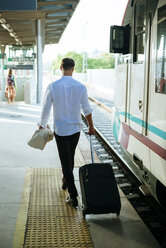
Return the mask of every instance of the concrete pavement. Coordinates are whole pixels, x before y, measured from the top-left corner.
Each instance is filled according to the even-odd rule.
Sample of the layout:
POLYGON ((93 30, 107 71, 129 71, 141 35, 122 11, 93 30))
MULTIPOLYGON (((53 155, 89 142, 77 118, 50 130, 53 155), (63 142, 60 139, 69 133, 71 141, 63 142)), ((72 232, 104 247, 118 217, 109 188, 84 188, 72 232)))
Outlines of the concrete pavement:
MULTIPOLYGON (((32 135, 34 131, 37 127, 37 123, 40 118, 41 107, 36 105, 26 105, 23 103, 12 104, 0 103, 0 190, 0 248, 11 248, 13 240, 17 217, 21 201, 25 175, 28 168, 59 168, 60 164, 55 141, 52 141, 46 145, 44 151, 37 150, 32 148, 27 145, 27 141, 32 135)), ((122 205, 121 213, 119 218, 115 215, 111 214, 103 215, 87 215, 86 219, 88 224, 93 242, 95 248, 118 248, 122 246, 132 248, 159 248, 159 246, 148 230, 129 203, 122 192, 120 192, 122 205)), ((89 144, 85 136, 81 137, 79 144, 81 151, 86 163, 90 162, 89 144)), ((78 168, 75 169, 75 180, 79 188, 78 168)))
POLYGON ((25 175, 27 168, 33 168, 60 167, 60 162, 58 156, 56 145, 54 140, 47 144, 47 145, 43 151, 38 150, 32 148, 27 145, 27 142, 32 135, 35 129, 37 129, 37 123, 40 117, 41 107, 36 105, 37 106, 32 106, 21 103, 14 104, 0 103, 0 248, 11 248, 12 246, 14 232, 18 213, 19 209, 24 182, 25 175))

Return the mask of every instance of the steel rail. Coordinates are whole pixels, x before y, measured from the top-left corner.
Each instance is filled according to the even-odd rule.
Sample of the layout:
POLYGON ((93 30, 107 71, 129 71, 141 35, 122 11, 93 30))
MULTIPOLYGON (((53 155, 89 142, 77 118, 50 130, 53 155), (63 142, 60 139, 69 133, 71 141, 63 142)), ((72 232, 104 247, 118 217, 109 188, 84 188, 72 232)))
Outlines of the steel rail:
MULTIPOLYGON (((114 148, 105 138, 94 124, 95 132, 95 134, 99 139, 111 156, 118 162, 119 162, 120 165, 122 169, 126 171, 131 180, 138 185, 141 185, 141 181, 139 179, 134 173, 129 166, 127 162, 114 148)), ((82 113, 82 116, 83 120, 87 123, 85 116, 82 113)))
MULTIPOLYGON (((97 127, 97 123, 94 124, 96 140, 103 145, 106 152, 110 155, 112 162, 110 161, 110 165, 111 163, 117 180, 117 183, 129 201, 148 228, 152 233, 157 240, 161 247, 166 247, 166 240, 165 236, 166 224, 166 214, 165 210, 156 200, 151 194, 147 194, 138 186, 143 185, 141 181, 138 177, 132 170, 129 163, 125 160, 117 150, 113 144, 114 140, 113 135, 110 135, 113 142, 107 140, 106 136, 103 130, 103 135, 97 127), (122 174, 120 173, 124 174, 124 178, 121 178, 117 176, 122 174), (117 162, 117 166, 116 165, 117 162)), ((111 115, 111 108, 105 105, 99 101, 89 96, 89 100, 96 104, 105 110, 111 115)), ((85 117, 83 114, 82 117, 85 126, 87 126, 87 122, 85 117)), ((98 116, 98 107, 96 112, 94 112, 97 116, 93 115, 96 117, 98 116)), ((99 122, 99 129, 102 124, 99 122)), ((83 128, 85 133, 87 128, 83 128)), ((101 120, 99 113, 99 121, 101 120)), ((96 147, 96 152, 99 153, 96 147)), ((103 126, 105 125, 103 121, 103 126)), ((95 117, 96 121, 98 121, 95 117)), ((102 156, 101 159, 102 162, 102 156)), ((112 122, 111 125, 112 127, 112 122)), ((103 162, 104 164, 104 159, 103 162)))
POLYGON ((110 108, 104 104, 97 100, 91 97, 88 97, 89 100, 95 103, 99 106, 106 110, 107 112, 111 113, 112 112, 111 108, 110 108))

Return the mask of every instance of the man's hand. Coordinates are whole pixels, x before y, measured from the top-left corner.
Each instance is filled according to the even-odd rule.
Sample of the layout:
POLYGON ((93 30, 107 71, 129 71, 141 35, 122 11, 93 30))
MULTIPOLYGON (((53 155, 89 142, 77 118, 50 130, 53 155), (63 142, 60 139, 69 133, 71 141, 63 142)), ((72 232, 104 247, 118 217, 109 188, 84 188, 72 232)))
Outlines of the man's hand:
POLYGON ((90 135, 95 135, 95 131, 94 127, 89 127, 89 131, 86 133, 90 135))
MULTIPOLYGON (((45 129, 41 126, 39 126, 39 129, 45 129)), ((47 125, 47 128, 50 129, 49 125, 47 125)))
POLYGON ((95 130, 93 124, 92 118, 92 114, 90 114, 86 116, 86 119, 88 123, 89 128, 89 132, 86 133, 90 135, 95 135, 95 130))

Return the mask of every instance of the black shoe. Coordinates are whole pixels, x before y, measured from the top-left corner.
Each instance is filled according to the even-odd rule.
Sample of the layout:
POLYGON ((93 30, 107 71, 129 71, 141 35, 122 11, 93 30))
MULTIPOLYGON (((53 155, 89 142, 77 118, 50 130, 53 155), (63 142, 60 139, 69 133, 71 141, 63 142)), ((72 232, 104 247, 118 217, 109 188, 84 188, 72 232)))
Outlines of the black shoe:
POLYGON ((72 206, 73 207, 77 207, 78 205, 78 201, 76 197, 74 198, 67 197, 66 199, 66 203, 72 206))
POLYGON ((65 190, 67 189, 67 184, 65 183, 62 184, 62 189, 65 190))

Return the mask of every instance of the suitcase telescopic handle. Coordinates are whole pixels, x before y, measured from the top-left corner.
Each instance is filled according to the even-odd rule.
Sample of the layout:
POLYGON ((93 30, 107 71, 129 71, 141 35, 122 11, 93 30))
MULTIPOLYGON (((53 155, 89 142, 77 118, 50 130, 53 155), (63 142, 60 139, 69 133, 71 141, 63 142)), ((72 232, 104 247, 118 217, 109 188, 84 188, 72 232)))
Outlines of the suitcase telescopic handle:
POLYGON ((91 136, 90 134, 90 144, 91 158, 93 164, 94 162, 94 158, 93 149, 91 136))

